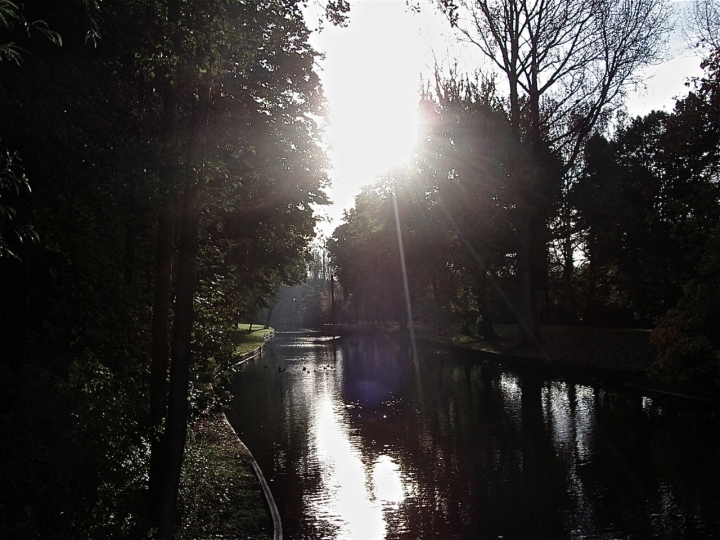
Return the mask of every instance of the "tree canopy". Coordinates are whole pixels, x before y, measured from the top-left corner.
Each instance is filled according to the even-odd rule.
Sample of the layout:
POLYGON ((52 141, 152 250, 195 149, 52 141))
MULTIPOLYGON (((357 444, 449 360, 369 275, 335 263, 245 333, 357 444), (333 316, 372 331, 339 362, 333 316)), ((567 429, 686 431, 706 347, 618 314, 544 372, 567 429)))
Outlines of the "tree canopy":
MULTIPOLYGON (((2 426, 10 435, 1 447, 3 468, 1 535, 11 537, 142 537, 153 531, 166 539, 174 535, 177 493, 187 422, 209 405, 200 402, 190 372, 229 360, 233 353, 226 334, 239 315, 269 303, 280 285, 303 281, 316 221, 316 205, 326 204, 327 161, 320 142, 324 100, 307 28, 298 3, 279 1, 106 1, 99 3, 80 0, 71 2, 34 2, 23 7, 1 2, 0 139, 3 148, 1 249, 2 426)), ((347 2, 330 2, 327 16, 336 24, 346 20, 347 2)))
MULTIPOLYGON (((667 380, 690 380, 702 386, 717 369, 715 354, 717 335, 711 324, 715 313, 705 305, 713 284, 712 246, 720 217, 717 56, 717 52, 704 61, 705 77, 690 83, 690 89, 671 112, 657 111, 615 124, 611 137, 597 129, 586 140, 575 164, 544 198, 535 199, 546 218, 535 226, 547 232, 530 244, 539 260, 548 260, 534 280, 540 308, 538 322, 656 328, 653 333, 657 357, 656 375, 667 380)), ((414 158, 406 168, 381 177, 375 185, 363 191, 334 234, 330 249, 341 283, 358 310, 355 318, 404 320, 404 310, 399 315, 362 313, 361 305, 377 306, 377 297, 403 298, 396 236, 401 233, 408 255, 407 269, 414 314, 419 321, 439 326, 449 318, 469 332, 469 323, 480 317, 476 333, 493 339, 493 321, 526 323, 522 307, 527 290, 522 271, 527 238, 528 179, 538 172, 533 146, 523 134, 514 131, 502 95, 498 96, 493 79, 437 74, 434 87, 428 86, 420 102, 421 134, 414 158), (395 230, 390 194, 397 196, 400 231, 395 230)), ((552 152, 543 159, 556 172, 568 167, 563 152, 552 152)))

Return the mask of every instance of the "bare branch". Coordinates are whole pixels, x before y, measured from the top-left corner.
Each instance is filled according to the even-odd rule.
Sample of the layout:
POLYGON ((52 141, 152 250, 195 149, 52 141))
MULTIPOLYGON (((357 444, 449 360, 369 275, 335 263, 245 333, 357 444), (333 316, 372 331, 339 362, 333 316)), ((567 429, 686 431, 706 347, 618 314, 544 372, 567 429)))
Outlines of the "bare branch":
POLYGON ((720 0, 694 0, 691 15, 690 27, 687 31, 688 40, 692 46, 717 50, 720 46, 720 0))
MULTIPOLYGON (((486 0, 444 0, 454 5, 455 25, 469 43, 475 44, 481 52, 505 74, 510 88, 510 116, 513 127, 521 132, 540 132, 546 140, 553 142, 553 150, 567 160, 575 160, 586 138, 608 113, 616 108, 626 89, 637 82, 639 69, 661 60, 670 25, 672 11, 667 0, 486 0), (527 107, 535 111, 533 120, 523 126, 519 124, 527 107)), ((697 0, 697 2, 718 5, 718 0, 697 0)))

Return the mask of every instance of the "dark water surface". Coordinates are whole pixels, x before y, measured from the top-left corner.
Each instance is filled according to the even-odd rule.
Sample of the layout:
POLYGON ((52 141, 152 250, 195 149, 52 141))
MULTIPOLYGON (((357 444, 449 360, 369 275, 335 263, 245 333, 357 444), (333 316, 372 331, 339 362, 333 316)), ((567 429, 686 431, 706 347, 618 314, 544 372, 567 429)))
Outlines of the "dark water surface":
POLYGON ((352 336, 334 344, 316 334, 277 334, 262 358, 246 364, 233 380, 235 403, 231 420, 266 475, 279 508, 286 538, 382 539, 389 538, 720 538, 720 419, 716 411, 675 399, 659 399, 560 380, 552 380, 483 363, 457 360, 445 351, 421 350, 417 373, 406 346, 380 338, 352 336))

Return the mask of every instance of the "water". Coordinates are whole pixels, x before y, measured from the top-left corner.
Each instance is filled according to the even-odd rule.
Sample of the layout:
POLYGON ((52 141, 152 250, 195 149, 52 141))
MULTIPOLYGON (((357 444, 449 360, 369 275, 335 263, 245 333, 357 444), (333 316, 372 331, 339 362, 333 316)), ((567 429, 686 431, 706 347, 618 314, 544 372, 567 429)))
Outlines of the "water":
POLYGON ((349 337, 335 344, 315 334, 278 334, 262 358, 245 365, 232 381, 235 400, 231 420, 265 472, 279 508, 286 538, 382 539, 387 538, 716 538, 720 536, 720 419, 714 410, 677 400, 662 400, 560 380, 549 380, 488 364, 455 360, 447 351, 421 349, 417 375, 406 346, 377 337, 349 337))

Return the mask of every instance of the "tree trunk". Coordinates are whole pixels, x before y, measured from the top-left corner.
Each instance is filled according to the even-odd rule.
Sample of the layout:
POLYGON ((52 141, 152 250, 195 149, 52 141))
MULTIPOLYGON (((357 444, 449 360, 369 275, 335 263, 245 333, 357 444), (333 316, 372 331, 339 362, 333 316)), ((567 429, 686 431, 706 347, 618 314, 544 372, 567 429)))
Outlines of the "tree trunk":
POLYGON ((270 323, 273 311, 276 304, 274 302, 273 304, 269 306, 268 312, 264 328, 267 329, 270 327, 270 323))
POLYGON ((567 315, 568 318, 566 322, 575 323, 577 320, 575 293, 572 282, 574 272, 573 251, 572 238, 569 225, 569 217, 566 217, 566 224, 567 231, 563 240, 563 284, 567 315))
POLYGON ((534 208, 526 208, 524 213, 520 218, 518 226, 518 248, 517 252, 518 278, 518 306, 517 313, 521 337, 527 344, 536 345, 540 339, 540 333, 535 316, 536 310, 534 304, 532 265, 531 261, 532 257, 531 248, 534 239, 532 233, 534 208))
POLYGON ((132 283, 135 264, 135 260, 137 229, 136 223, 137 217, 137 203, 136 182, 134 176, 130 181, 128 186, 127 193, 126 237, 125 242, 124 273, 124 281, 127 287, 131 287, 132 283))
MULTIPOLYGON (((542 341, 542 335, 540 329, 540 321, 542 320, 543 292, 545 290, 547 279, 547 264, 548 250, 547 250, 549 231, 544 217, 545 213, 541 208, 533 214, 531 224, 529 249, 530 251, 530 280, 531 302, 534 328, 533 329, 534 335, 538 343, 542 341)), ((544 201, 539 204, 544 204, 544 201)))
MULTIPOLYGON (((333 325, 333 329, 336 323, 335 308, 335 297, 334 280, 334 276, 331 272, 330 277, 331 300, 331 324, 333 325)), ((334 334, 334 329, 333 332, 334 334)))
POLYGON ((494 330, 491 313, 488 301, 487 271, 482 270, 476 275, 475 290, 476 301, 482 321, 479 326, 479 333, 486 339, 493 339, 498 337, 494 330))
POLYGON ((531 152, 530 166, 526 171, 527 176, 523 196, 523 214, 518 225, 519 246, 518 251, 519 302, 518 307, 522 339, 529 344, 537 346, 542 340, 539 323, 541 315, 541 296, 547 273, 547 249, 548 231, 545 219, 552 176, 542 135, 537 74, 536 59, 533 53, 529 94, 530 123, 527 138, 531 152))
POLYGON ((463 291, 463 301, 462 310, 463 324, 461 328, 460 333, 464 335, 471 335, 470 326, 470 317, 469 313, 470 309, 469 304, 469 288, 465 287, 463 291))
MULTIPOLYGON (((161 522, 161 489, 166 474, 163 444, 164 436, 163 432, 167 409, 167 375, 170 356, 169 335, 169 325, 171 302, 174 206, 173 197, 177 180, 177 167, 175 163, 177 138, 177 96, 174 81, 168 76, 163 86, 163 105, 162 160, 159 172, 159 181, 162 198, 162 205, 158 213, 155 267, 155 283, 152 322, 152 350, 150 384, 151 448, 149 481, 150 517, 151 526, 159 530, 161 522)), ((177 0, 169 2, 168 12, 170 21, 176 23, 179 17, 177 0)))
POLYGON ((253 324, 255 317, 257 313, 257 309, 254 309, 250 311, 251 315, 250 316, 250 320, 249 325, 248 334, 252 333, 253 324))
POLYGON ((438 271, 433 271, 431 279, 431 288, 433 296, 435 311, 435 321, 437 326, 438 334, 441 334, 443 330, 442 303, 441 293, 439 284, 438 271))
POLYGON ((167 373, 170 353, 169 340, 169 315, 171 304, 171 291, 173 240, 173 203, 171 194, 166 192, 164 204, 158 216, 156 258, 155 263, 155 283, 152 325, 152 352, 150 382, 151 450, 149 484, 151 521, 154 527, 159 527, 159 487, 162 483, 163 467, 162 433, 167 409, 167 373))
POLYGON ((198 231, 200 212, 200 177, 202 173, 203 157, 210 100, 211 85, 207 82, 199 90, 200 98, 192 113, 184 191, 174 319, 172 338, 167 419, 163 444, 164 448, 165 470, 159 492, 160 512, 160 536, 164 539, 172 538, 175 519, 176 503, 187 432, 188 391, 191 354, 191 338, 194 315, 193 305, 196 275, 196 263, 199 246, 198 231))

